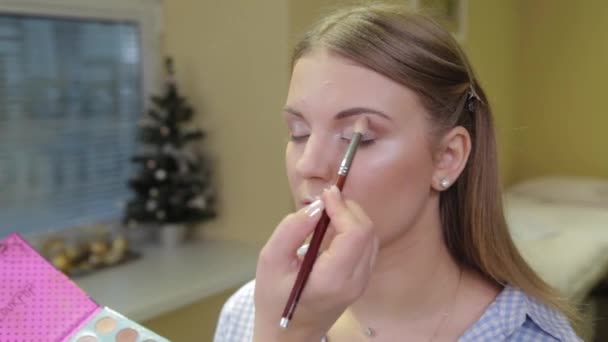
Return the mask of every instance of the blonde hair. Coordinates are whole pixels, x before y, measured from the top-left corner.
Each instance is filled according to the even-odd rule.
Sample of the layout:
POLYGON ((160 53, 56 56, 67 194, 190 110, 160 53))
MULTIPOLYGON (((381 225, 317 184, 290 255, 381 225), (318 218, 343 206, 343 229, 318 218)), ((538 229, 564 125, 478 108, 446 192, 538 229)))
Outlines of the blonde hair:
POLYGON ((518 251, 511 237, 504 217, 496 153, 496 142, 491 109, 484 92, 474 75, 465 55, 453 37, 431 19, 398 6, 377 3, 340 10, 318 22, 295 47, 291 66, 300 58, 318 48, 324 48, 390 78, 416 92, 440 132, 455 126, 463 126, 468 130, 472 141, 472 148, 467 165, 453 186, 440 194, 440 212, 445 241, 452 255, 462 264, 475 269, 491 281, 502 286, 507 284, 519 288, 529 295, 566 315, 575 329, 579 329, 581 324, 578 311, 554 289, 542 280, 525 261, 518 251))

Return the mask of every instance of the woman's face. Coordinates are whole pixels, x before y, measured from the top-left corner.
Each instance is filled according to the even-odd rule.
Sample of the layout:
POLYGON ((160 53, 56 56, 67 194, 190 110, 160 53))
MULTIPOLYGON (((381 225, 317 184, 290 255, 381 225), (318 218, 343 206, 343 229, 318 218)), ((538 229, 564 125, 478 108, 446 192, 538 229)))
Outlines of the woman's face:
POLYGON ((339 164, 350 139, 355 121, 364 114, 369 120, 369 129, 363 137, 343 190, 344 197, 360 204, 374 223, 381 242, 390 241, 407 231, 415 223, 431 197, 433 170, 434 166, 430 141, 430 124, 427 113, 414 92, 382 75, 358 65, 337 55, 321 50, 300 58, 294 67, 285 109, 283 113, 290 137, 286 150, 286 166, 290 186, 297 208, 305 206, 322 193, 323 189, 335 184, 339 164))

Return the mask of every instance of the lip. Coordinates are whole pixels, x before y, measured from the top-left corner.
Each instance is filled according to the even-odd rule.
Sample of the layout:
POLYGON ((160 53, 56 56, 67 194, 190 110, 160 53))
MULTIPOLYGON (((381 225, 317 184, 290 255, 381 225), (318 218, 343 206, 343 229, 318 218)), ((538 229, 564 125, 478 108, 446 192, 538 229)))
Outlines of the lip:
POLYGON ((305 196, 299 201, 304 208, 322 197, 319 196, 305 196))

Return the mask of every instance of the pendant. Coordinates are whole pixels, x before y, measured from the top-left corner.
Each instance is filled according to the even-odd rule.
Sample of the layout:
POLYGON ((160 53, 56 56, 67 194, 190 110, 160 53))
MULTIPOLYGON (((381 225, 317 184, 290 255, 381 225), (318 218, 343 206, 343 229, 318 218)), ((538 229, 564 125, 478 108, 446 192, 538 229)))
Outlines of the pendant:
POLYGON ((368 327, 364 330, 364 334, 369 337, 374 337, 376 334, 374 330, 372 328, 368 327))

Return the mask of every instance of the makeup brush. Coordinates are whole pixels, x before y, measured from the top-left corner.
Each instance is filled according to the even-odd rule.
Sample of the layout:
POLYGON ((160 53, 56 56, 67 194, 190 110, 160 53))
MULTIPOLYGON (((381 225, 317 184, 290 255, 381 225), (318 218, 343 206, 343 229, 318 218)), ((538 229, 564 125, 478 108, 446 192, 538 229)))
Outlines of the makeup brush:
MULTIPOLYGON (((330 220, 324 209, 316 226, 307 251, 302 263, 295 282, 284 310, 280 322, 280 327, 286 330, 292 318, 299 300, 318 255, 321 243, 328 227, 330 220)), ((353 136, 343 157, 338 172, 338 177, 335 185, 340 191, 342 190, 353 161, 357 148, 363 135, 368 130, 368 118, 362 117, 355 122, 353 136)))

